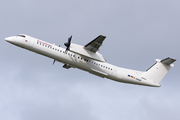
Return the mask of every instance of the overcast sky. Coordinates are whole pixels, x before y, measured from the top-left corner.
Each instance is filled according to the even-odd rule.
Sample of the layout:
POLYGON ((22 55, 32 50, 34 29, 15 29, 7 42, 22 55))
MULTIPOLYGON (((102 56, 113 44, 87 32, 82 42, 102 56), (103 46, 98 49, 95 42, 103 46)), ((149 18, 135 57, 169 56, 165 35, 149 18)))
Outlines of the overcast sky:
POLYGON ((180 47, 180 0, 86 0, 0 0, 0 35, 1 43, 0 52, 1 56, 0 69, 0 120, 142 120, 180 120, 180 80, 178 76, 180 71, 179 55, 180 47), (158 88, 141 86, 121 83, 98 77, 77 69, 67 69, 62 68, 63 64, 57 62, 52 66, 53 60, 49 58, 42 56, 15 46, 6 42, 3 38, 23 33, 48 42, 64 47, 64 43, 70 35, 73 35, 72 42, 82 45, 86 44, 101 34, 107 36, 99 52, 104 55, 105 59, 111 64, 126 68, 144 71, 155 63, 155 58, 163 59, 167 57, 171 57, 177 59, 175 65, 160 83, 162 87, 158 88))

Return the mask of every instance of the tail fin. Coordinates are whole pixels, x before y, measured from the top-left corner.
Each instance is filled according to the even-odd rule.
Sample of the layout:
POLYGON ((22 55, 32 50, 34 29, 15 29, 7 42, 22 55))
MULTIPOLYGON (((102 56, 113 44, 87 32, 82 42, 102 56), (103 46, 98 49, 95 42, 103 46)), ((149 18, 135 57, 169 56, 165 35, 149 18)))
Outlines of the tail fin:
POLYGON ((141 77, 144 79, 151 80, 155 82, 155 83, 159 83, 167 73, 170 69, 170 68, 174 66, 172 63, 176 61, 176 60, 169 57, 167 58, 162 60, 156 59, 156 63, 145 72, 143 73, 141 77))

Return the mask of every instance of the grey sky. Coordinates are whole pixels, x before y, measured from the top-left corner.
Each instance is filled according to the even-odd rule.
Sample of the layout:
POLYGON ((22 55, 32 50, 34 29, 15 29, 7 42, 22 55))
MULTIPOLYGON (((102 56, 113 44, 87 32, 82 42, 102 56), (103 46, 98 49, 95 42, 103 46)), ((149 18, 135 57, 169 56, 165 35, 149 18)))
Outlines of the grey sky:
POLYGON ((167 120, 171 119, 176 120, 180 120, 180 97, 179 93, 180 89, 179 73, 180 29, 180 6, 180 0, 152 0, 148 1, 142 0, 76 0, 53 0, 49 1, 37 0, 1 0, 0 9, 0 31, 1 44, 0 51, 1 55, 0 82, 0 120, 41 120, 57 120, 61 119, 66 120, 78 119, 95 120, 137 120, 141 119, 152 120, 158 120, 160 119, 167 120), (53 60, 12 45, 4 41, 5 37, 19 34, 24 33, 51 43, 59 44, 64 47, 64 43, 70 35, 73 35, 72 42, 83 45, 86 44, 101 34, 107 36, 100 51, 109 63, 122 67, 144 71, 154 63, 156 58, 163 59, 167 57, 172 57, 178 60, 175 65, 165 77, 162 81, 160 88, 156 88, 132 85, 116 82, 98 77, 77 69, 71 69, 67 70, 63 68, 61 63, 56 63, 52 65, 53 60))

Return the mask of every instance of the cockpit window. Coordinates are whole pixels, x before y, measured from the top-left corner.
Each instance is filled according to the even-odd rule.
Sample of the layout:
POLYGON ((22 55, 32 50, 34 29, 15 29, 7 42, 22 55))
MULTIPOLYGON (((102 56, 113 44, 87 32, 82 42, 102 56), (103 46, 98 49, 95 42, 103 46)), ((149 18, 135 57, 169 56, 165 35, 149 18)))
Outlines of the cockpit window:
POLYGON ((16 36, 24 37, 25 39, 25 35, 18 35, 16 36))

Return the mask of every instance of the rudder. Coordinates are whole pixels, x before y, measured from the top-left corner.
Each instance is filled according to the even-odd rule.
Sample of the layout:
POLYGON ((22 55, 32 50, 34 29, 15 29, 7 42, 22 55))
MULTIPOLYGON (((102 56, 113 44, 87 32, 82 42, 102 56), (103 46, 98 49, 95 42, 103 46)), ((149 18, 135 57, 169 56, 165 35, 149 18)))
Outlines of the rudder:
POLYGON ((162 60, 156 59, 156 63, 145 72, 142 74, 141 78, 154 81, 155 83, 159 83, 167 73, 170 69, 170 68, 174 66, 172 63, 176 61, 175 59, 169 57, 167 58, 162 60))

